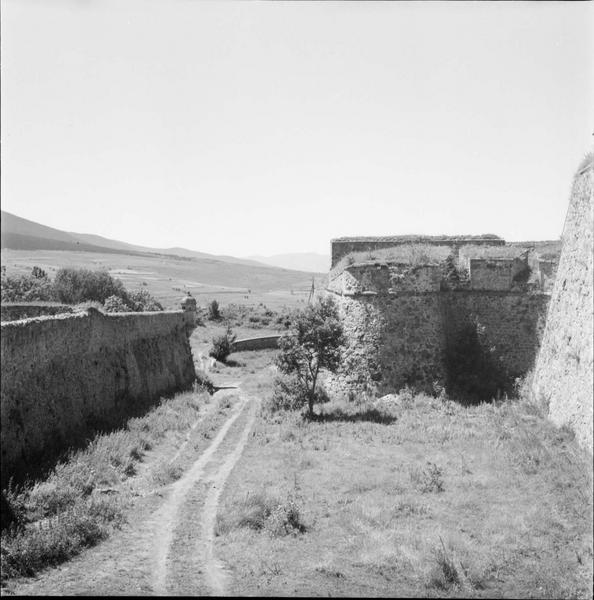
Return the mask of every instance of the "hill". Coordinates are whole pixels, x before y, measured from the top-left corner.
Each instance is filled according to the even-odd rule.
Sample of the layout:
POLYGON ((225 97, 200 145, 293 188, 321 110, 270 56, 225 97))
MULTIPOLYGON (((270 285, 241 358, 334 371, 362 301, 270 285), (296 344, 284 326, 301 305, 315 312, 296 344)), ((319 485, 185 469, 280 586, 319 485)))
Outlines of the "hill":
POLYGON ((19 250, 65 250, 110 253, 115 252, 135 255, 156 254, 162 254, 181 257, 214 259, 226 262, 248 265, 263 265, 252 260, 223 255, 214 255, 178 247, 165 249, 155 248, 135 245, 94 234, 68 232, 40 224, 5 211, 1 211, 1 247, 19 250))
MULTIPOLYGON (((121 280, 128 289, 133 290, 142 287, 159 299, 167 307, 177 307, 180 297, 188 290, 195 296, 201 304, 216 298, 226 303, 232 302, 245 303, 263 302, 268 305, 295 304, 306 299, 311 287, 312 273, 266 265, 247 259, 212 255, 182 248, 158 249, 138 246, 92 234, 79 234, 48 227, 3 211, 1 215, 2 265, 6 267, 8 274, 29 273, 34 265, 42 267, 52 277, 59 268, 66 267, 105 269, 121 280)), ((315 286, 318 290, 324 286, 324 276, 315 277, 315 286)))

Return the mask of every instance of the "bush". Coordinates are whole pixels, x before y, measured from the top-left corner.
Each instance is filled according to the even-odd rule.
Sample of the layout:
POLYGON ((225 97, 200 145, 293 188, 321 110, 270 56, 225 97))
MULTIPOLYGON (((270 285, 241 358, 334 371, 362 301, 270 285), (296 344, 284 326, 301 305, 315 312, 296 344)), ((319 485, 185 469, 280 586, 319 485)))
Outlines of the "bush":
POLYGON ((133 312, 144 312, 163 311, 163 306, 146 290, 140 290, 128 294, 128 304, 133 312))
POLYGON ((212 300, 208 306, 208 316, 209 320, 214 320, 216 321, 221 319, 220 308, 219 310, 219 305, 216 299, 212 300))
POLYGON ((224 517, 218 514, 216 533, 219 535, 235 528, 247 528, 257 531, 267 531, 272 537, 277 537, 306 532, 307 528, 303 521, 299 505, 291 495, 283 499, 272 496, 264 492, 249 493, 238 503, 233 508, 234 514, 224 517))
POLYGON ((104 304, 104 308, 105 312, 110 313, 128 312, 132 309, 118 296, 112 295, 105 300, 104 304))
POLYGON ((118 279, 112 278, 107 271, 93 271, 86 269, 62 268, 57 273, 53 285, 56 296, 61 302, 75 304, 86 301, 96 301, 102 303, 111 296, 118 296, 127 304, 128 296, 122 282, 118 279))
POLYGON ((51 301, 56 299, 52 283, 45 271, 38 267, 34 266, 30 275, 7 276, 5 267, 2 269, 1 284, 1 298, 2 302, 15 302, 22 301, 26 302, 41 301, 51 301))
MULTIPOLYGON (((267 412, 274 413, 283 410, 288 411, 297 410, 307 404, 308 398, 308 393, 296 376, 286 375, 281 374, 276 376, 274 380, 272 397, 265 401, 264 408, 267 412)), ((328 393, 320 384, 315 391, 315 403, 321 404, 329 401, 328 393)))
POLYGON ((213 338, 212 346, 209 352, 209 355, 219 361, 225 362, 231 351, 231 347, 237 336, 233 333, 229 326, 223 335, 213 338))

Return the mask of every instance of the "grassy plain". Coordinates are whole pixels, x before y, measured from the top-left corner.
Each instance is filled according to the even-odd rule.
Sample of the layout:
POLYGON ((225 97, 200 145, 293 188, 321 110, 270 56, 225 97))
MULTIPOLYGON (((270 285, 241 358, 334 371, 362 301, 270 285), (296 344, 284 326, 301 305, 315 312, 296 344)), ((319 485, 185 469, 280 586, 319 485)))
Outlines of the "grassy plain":
MULTIPOLYGON (((320 417, 310 422, 298 414, 262 412, 249 444, 226 486, 218 512, 216 551, 232 573, 231 594, 252 595, 576 598, 591 597, 592 567, 592 483, 591 458, 577 446, 570 431, 553 427, 532 404, 524 400, 464 407, 454 402, 403 393, 400 397, 363 404, 328 404, 318 408, 320 417)), ((265 396, 273 370, 261 371, 255 386, 265 396)))

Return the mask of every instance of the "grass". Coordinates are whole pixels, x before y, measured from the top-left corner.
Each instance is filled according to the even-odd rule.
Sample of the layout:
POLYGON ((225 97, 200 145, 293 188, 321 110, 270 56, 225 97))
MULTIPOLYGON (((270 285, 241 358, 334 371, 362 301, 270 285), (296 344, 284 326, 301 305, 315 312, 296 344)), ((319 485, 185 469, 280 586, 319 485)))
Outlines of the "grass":
POLYGON ((125 428, 108 434, 97 435, 84 449, 73 452, 44 479, 27 482, 20 486, 8 486, 6 497, 17 518, 17 523, 2 534, 2 583, 17 576, 31 576, 43 568, 61 563, 108 536, 113 529, 121 525, 135 495, 139 493, 134 484, 140 471, 146 470, 145 460, 151 451, 159 458, 151 463, 145 477, 148 486, 163 486, 179 478, 183 473, 182 465, 167 458, 157 451, 168 443, 175 448, 199 423, 198 432, 212 434, 224 419, 231 404, 223 402, 200 421, 198 417, 209 400, 209 395, 199 388, 194 392, 184 393, 163 401, 160 405, 142 417, 130 419, 125 428))
POLYGON ((309 420, 294 412, 262 413, 245 453, 228 481, 219 508, 216 552, 234 572, 230 593, 241 595, 380 595, 458 597, 582 598, 591 596, 592 566, 592 458, 577 445, 570 430, 553 426, 531 402, 520 400, 464 407, 455 402, 422 396, 405 397, 403 402, 367 401, 359 404, 332 402, 316 408, 325 418, 309 420), (263 525, 269 517, 271 504, 293 498, 299 505, 299 521, 308 525, 299 535, 270 536, 263 525))
POLYGON ((381 248, 370 251, 361 251, 351 252, 339 260, 332 270, 334 275, 351 266, 362 265, 370 262, 387 264, 394 263, 408 264, 412 266, 425 265, 438 265, 448 257, 452 251, 452 247, 428 244, 410 243, 387 248, 381 248))

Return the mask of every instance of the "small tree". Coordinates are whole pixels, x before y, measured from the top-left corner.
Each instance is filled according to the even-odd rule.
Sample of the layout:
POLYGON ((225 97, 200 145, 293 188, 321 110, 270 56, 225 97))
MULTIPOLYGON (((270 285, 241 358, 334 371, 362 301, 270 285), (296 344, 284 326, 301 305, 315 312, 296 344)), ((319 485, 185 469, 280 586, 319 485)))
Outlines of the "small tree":
POLYGON ((216 299, 213 299, 209 305, 208 308, 208 318, 211 320, 220 320, 221 316, 220 314, 219 305, 216 299))
POLYGON ((338 368, 341 358, 341 347, 344 342, 342 325, 339 318, 337 308, 331 297, 319 299, 315 304, 310 305, 296 313, 288 333, 281 337, 279 344, 281 352, 277 360, 277 365, 281 372, 296 377, 304 399, 308 402, 309 415, 313 417, 313 408, 316 397, 316 387, 321 368, 333 372, 338 368))
POLYGON ((229 325, 226 331, 223 335, 213 338, 213 340, 209 355, 213 357, 218 361, 225 362, 231 351, 232 345, 236 338, 236 336, 232 331, 231 327, 229 325))

